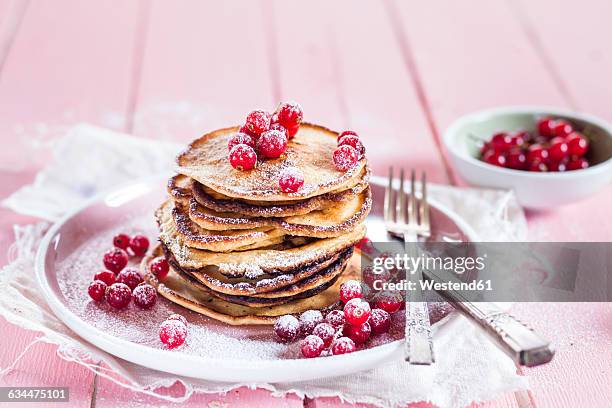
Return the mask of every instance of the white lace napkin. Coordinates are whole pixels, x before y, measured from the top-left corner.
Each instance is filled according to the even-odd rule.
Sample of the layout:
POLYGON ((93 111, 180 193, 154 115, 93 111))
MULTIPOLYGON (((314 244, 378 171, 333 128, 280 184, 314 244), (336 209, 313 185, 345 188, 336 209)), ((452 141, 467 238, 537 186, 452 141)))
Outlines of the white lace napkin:
MULTIPOLYGON (((49 223, 43 222, 35 225, 15 226, 16 240, 11 253, 11 262, 0 271, 0 313, 9 321, 22 327, 44 333, 39 340, 59 345, 58 353, 61 357, 88 367, 126 387, 154 395, 159 387, 169 387, 177 381, 183 382, 185 393, 180 395, 164 393, 160 398, 173 401, 187 400, 193 392, 218 393, 244 386, 266 388, 278 396, 293 392, 302 397, 338 396, 344 401, 370 403, 383 407, 391 407, 417 401, 428 401, 441 407, 463 407, 474 401, 490 400, 502 393, 527 388, 526 378, 517 375, 513 362, 488 341, 479 329, 460 317, 438 331, 435 338, 437 363, 430 367, 409 366, 402 361, 393 362, 369 371, 342 377, 297 383, 257 384, 218 383, 179 377, 145 368, 114 357, 80 339, 53 315, 39 294, 34 277, 33 259, 39 242, 49 223)), ((5 200, 3 205, 18 212, 37 216, 47 220, 54 220, 92 195, 143 176, 172 172, 173 158, 182 146, 142 139, 87 125, 78 125, 53 144, 54 160, 38 174, 34 183, 19 190, 5 200)), ((501 241, 524 240, 527 235, 525 218, 512 192, 432 186, 431 194, 438 201, 459 214, 479 235, 482 241, 501 241)))

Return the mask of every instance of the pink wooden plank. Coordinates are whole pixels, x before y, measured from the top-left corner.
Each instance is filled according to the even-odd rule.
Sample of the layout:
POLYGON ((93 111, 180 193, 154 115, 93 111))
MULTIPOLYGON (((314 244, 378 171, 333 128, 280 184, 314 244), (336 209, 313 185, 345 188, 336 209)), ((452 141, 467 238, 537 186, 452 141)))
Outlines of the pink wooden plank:
POLYGON ((269 62, 262 21, 263 16, 260 2, 226 2, 193 0, 180 2, 157 1, 152 4, 134 122, 136 135, 179 139, 185 142, 194 139, 206 131, 241 123, 249 111, 256 108, 273 110, 275 103, 273 99, 269 62))

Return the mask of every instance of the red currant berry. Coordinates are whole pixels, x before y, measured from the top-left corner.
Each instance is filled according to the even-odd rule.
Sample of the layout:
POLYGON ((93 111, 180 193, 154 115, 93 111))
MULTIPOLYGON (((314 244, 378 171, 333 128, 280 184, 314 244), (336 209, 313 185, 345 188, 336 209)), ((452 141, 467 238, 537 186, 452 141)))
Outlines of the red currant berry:
POLYGON ((301 106, 295 102, 285 102, 280 104, 276 111, 279 123, 287 128, 291 128, 300 125, 303 119, 303 114, 301 106))
POLYGON ((334 338, 335 333, 335 329, 331 324, 327 323, 319 323, 313 330, 312 334, 322 339, 325 347, 329 347, 334 338))
POLYGON ((354 341, 347 337, 340 337, 333 342, 331 350, 333 355, 337 355, 350 353, 355 351, 356 347, 354 341))
POLYGON ((104 298, 107 285, 106 283, 100 280, 95 280, 90 283, 90 284, 88 288, 88 293, 91 298, 96 302, 100 301, 104 298))
POLYGON ((146 283, 141 283, 134 289, 132 293, 135 305, 143 309, 150 309, 156 303, 157 297, 157 293, 154 287, 146 283))
POLYGON ((358 326, 366 322, 370 315, 371 311, 369 303, 359 298, 355 298, 348 301, 345 305, 343 310, 346 321, 350 324, 358 326))
POLYGON ((268 130, 269 130, 271 122, 271 117, 269 113, 262 110, 254 110, 248 114, 246 120, 245 125, 249 132, 259 135, 268 130))
POLYGON ((126 307, 130 302, 132 297, 131 289, 126 284, 117 282, 107 288, 105 294, 105 298, 109 305, 116 309, 122 309, 126 307))
POLYGON ((351 146, 356 149, 360 157, 364 155, 365 153, 365 148, 361 142, 357 137, 353 136, 347 135, 338 140, 338 146, 347 145, 351 146))
POLYGON ((288 342, 296 339, 299 333, 300 329, 300 324, 297 318, 291 315, 284 315, 279 317, 276 321, 274 325, 274 331, 280 340, 288 342))
POLYGON ((359 138, 358 134, 356 132, 349 130, 347 130, 340 133, 337 139, 338 141, 345 136, 354 136, 358 138, 359 138))
POLYGON ((282 172, 282 173, 279 179, 279 185, 282 192, 289 193, 297 192, 304 183, 304 179, 302 173, 298 170, 294 168, 290 168, 282 172))
POLYGON ((349 280, 345 282, 340 286, 339 295, 340 299, 343 303, 347 303, 349 301, 354 298, 362 298, 363 294, 362 286, 360 281, 355 280, 349 280))
POLYGON ((175 348, 183 344, 187 336, 187 327, 179 321, 175 320, 165 320, 160 326, 159 333, 159 337, 163 344, 165 344, 169 349, 175 348))
POLYGON ((483 156, 483 160, 487 163, 495 166, 504 167, 506 166, 506 156, 502 153, 496 150, 490 150, 483 156))
POLYGON ((531 136, 527 131, 521 130, 520 130, 510 134, 510 147, 519 147, 526 143, 530 138, 531 140, 531 136))
POLYGON ((230 150, 236 145, 240 144, 244 144, 249 146, 253 148, 255 148, 255 143, 254 139, 250 136, 246 134, 238 132, 233 135, 229 140, 228 145, 228 151, 232 151, 230 150))
POLYGON ((345 322, 344 314, 343 311, 339 310, 331 310, 327 315, 325 321, 335 328, 341 327, 345 322))
POLYGON ((125 250, 127 250, 129 244, 130 238, 127 234, 120 233, 120 234, 115 235, 113 238, 113 245, 118 248, 125 250))
POLYGON ((380 289, 380 285, 384 282, 388 282, 391 278, 391 272, 385 268, 381 271, 376 271, 370 266, 367 267, 362 270, 362 278, 364 283, 375 290, 380 289))
POLYGON ((337 170, 345 172, 352 168, 358 162, 359 158, 359 154, 357 150, 351 146, 347 145, 342 145, 335 150, 333 154, 333 162, 337 170))
POLYGON ((545 163, 549 156, 549 151, 542 146, 543 145, 538 144, 534 144, 529 146, 527 154, 527 161, 530 165, 536 162, 540 162, 545 163))
POLYGON ((573 132, 567 137, 566 141, 568 145, 568 151, 571 156, 575 156, 580 157, 584 155, 588 151, 589 143, 587 139, 581 133, 577 132, 573 132))
POLYGON ((554 172, 562 172, 566 171, 568 159, 565 159, 561 161, 554 161, 550 163, 549 163, 548 167, 549 171, 554 172))
POLYGON ((539 120, 537 124, 538 133, 542 136, 548 137, 552 137, 554 135, 553 131, 553 127, 555 124, 554 120, 549 117, 544 117, 539 120))
POLYGON ((324 345, 324 341, 320 338, 314 335, 309 335, 304 339, 303 339, 300 346, 302 355, 307 358, 312 358, 320 356, 321 353, 325 347, 324 345))
POLYGON ((397 292, 383 292, 378 294, 375 300, 375 307, 384 310, 389 313, 393 313, 399 311, 403 303, 403 298, 401 294, 397 292))
POLYGON ((551 140, 550 145, 548 148, 548 155, 551 161, 560 161, 568 156, 568 146, 564 138, 556 137, 551 140))
POLYGON ((527 161, 525 153, 518 146, 514 148, 510 149, 506 155, 506 166, 509 168, 519 170, 524 170, 526 167, 527 161))
POLYGON ((119 273, 128 263, 128 257, 127 253, 123 250, 119 248, 114 248, 109 250, 104 254, 103 259, 104 266, 109 270, 115 273, 119 273))
POLYGON ((556 121, 552 130, 554 135, 555 136, 563 138, 567 137, 567 136, 573 132, 573 127, 567 122, 563 120, 560 120, 556 121))
POLYGON ((167 276, 169 272, 169 265, 167 260, 163 257, 158 257, 153 260, 150 266, 150 271, 156 276, 158 280, 163 281, 167 276))
POLYGON ((481 157, 482 157, 490 151, 494 150, 490 142, 484 142, 480 149, 480 153, 481 157))
POLYGON ((257 161, 257 155, 254 149, 248 145, 242 144, 238 144, 233 147, 230 152, 229 155, 230 164, 236 169, 240 171, 250 170, 254 167, 257 161))
POLYGON ((287 129, 287 133, 288 139, 292 139, 298 133, 300 126, 298 125, 291 127, 285 129, 287 129))
POLYGON ((369 322, 373 334, 380 334, 388 332, 390 328, 391 324, 391 318, 390 314, 386 311, 382 309, 377 308, 372 310, 369 322))
POLYGON ((323 322, 323 318, 322 313, 318 310, 307 310, 301 314, 299 318, 300 328, 300 332, 304 335, 311 334, 314 329, 319 323, 323 322))
POLYGON ((147 237, 143 235, 135 235, 130 239, 129 247, 135 255, 140 257, 145 255, 149 247, 149 241, 147 237))
POLYGON ((252 132, 248 129, 246 125, 242 125, 244 126, 241 126, 238 132, 241 133, 245 134, 249 136, 255 141, 258 139, 259 135, 252 132))
POLYGON ((185 317, 179 314, 172 314, 165 320, 174 320, 178 321, 182 323, 186 326, 188 325, 188 323, 185 317))
POLYGON ((532 172, 547 172, 548 170, 548 166, 544 163, 537 160, 536 160, 528 164, 528 170, 532 172))
POLYGON ((354 325, 350 324, 344 326, 343 330, 343 334, 348 337, 352 340, 357 344, 361 344, 366 342, 369 338, 371 334, 371 328, 370 323, 366 322, 360 325, 354 325))
POLYGON ((284 126, 279 123, 272 123, 270 127, 270 130, 275 130, 279 131, 285 135, 285 136, 288 140, 290 139, 288 130, 284 126))
POLYGON ((503 152, 512 146, 512 137, 505 132, 500 132, 493 135, 491 140, 491 144, 496 152, 503 152))
POLYGON ((277 130, 270 130, 263 133, 260 137, 257 142, 257 148, 259 153, 265 158, 278 158, 281 154, 285 152, 287 145, 287 137, 281 132, 277 130))
POLYGON ((572 158, 568 163, 566 167, 567 170, 570 171, 576 170, 585 169, 589 167, 589 163, 585 158, 581 157, 576 157, 578 158, 572 158))
POLYGON ((116 277, 114 273, 110 271, 104 270, 99 272, 94 276, 94 280, 99 280, 103 282, 107 285, 109 286, 115 283, 116 277))
POLYGON ((133 268, 126 268, 118 274, 116 278, 116 282, 126 284, 133 291, 139 284, 143 282, 143 278, 137 269, 133 268))

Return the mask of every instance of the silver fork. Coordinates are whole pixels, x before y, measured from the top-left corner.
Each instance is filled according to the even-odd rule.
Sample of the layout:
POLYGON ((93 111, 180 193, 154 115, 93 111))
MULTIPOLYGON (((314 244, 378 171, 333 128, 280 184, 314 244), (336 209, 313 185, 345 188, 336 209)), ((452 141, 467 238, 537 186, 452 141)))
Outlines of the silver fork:
MULTIPOLYGON (((411 189, 407 199, 404 178, 404 170, 400 168, 400 184, 398 192, 393 190, 393 168, 390 167, 388 185, 385 192, 384 209, 385 226, 388 232, 403 239, 405 243, 405 250, 418 251, 408 243, 416 243, 421 238, 426 238, 430 236, 429 208, 427 201, 426 174, 422 173, 421 186, 421 200, 417 200, 415 192, 415 170, 411 170, 411 189), (393 205, 393 196, 395 196, 395 204, 393 205)), ((427 303, 424 300, 418 283, 413 291, 406 288, 405 298, 406 304, 405 349, 405 360, 411 364, 424 365, 430 365, 435 361, 433 350, 433 344, 427 303)), ((419 283, 422 279, 422 272, 419 268, 415 273, 415 282, 419 283)), ((406 270, 406 282, 408 282, 408 270, 406 270)))

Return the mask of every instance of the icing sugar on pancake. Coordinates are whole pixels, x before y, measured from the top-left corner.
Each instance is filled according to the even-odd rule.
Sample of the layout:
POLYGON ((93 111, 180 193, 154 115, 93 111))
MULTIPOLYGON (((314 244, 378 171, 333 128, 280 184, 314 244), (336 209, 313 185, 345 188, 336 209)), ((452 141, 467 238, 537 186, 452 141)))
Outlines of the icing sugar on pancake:
POLYGON ((226 128, 209 133, 194 141, 177 159, 178 173, 191 177, 206 186, 222 194, 230 197, 261 201, 299 200, 334 191, 343 190, 355 185, 361 177, 366 162, 365 158, 360 159, 355 166, 346 172, 341 172, 335 168, 331 158, 337 147, 337 133, 320 126, 303 123, 294 138, 289 141, 285 152, 280 158, 260 161, 255 168, 249 171, 239 171, 233 168, 227 158, 227 147, 230 137, 237 131, 238 127, 226 128), (304 185, 296 193, 283 193, 280 189, 278 181, 283 171, 288 168, 298 168, 304 176, 304 185))

